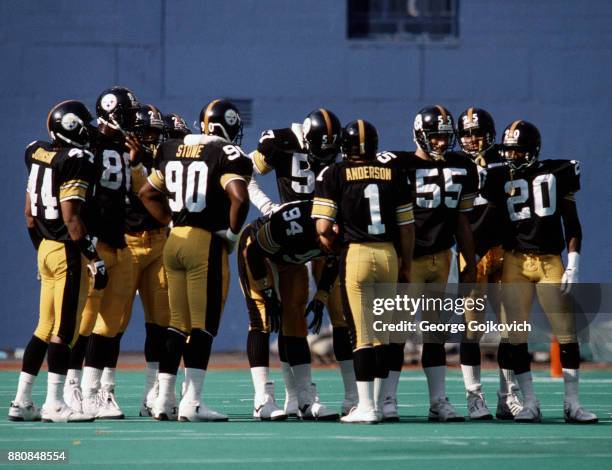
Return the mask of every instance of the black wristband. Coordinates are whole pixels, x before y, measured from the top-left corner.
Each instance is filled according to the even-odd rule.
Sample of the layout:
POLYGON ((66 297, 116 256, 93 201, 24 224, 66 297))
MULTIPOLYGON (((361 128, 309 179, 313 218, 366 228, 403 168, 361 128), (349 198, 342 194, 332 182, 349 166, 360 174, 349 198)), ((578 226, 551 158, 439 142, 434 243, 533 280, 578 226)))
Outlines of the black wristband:
POLYGON ((30 228, 28 228, 28 232, 33 245, 36 251, 38 251, 40 245, 43 239, 43 238, 35 226, 30 228))
POLYGON ((88 234, 76 241, 76 242, 82 254, 90 261, 99 257, 91 236, 88 234))

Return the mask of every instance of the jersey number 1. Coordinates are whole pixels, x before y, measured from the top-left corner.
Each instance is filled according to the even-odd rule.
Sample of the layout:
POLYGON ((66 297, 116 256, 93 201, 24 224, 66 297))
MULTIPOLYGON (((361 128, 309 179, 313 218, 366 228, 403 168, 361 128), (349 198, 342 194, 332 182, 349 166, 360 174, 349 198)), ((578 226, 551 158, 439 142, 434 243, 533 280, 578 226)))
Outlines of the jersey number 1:
POLYGON ((379 235, 385 233, 386 229, 385 224, 382 223, 379 190, 377 184, 370 183, 372 184, 367 185, 364 191, 365 198, 369 200, 369 205, 371 220, 371 224, 368 225, 368 233, 372 235, 379 235))

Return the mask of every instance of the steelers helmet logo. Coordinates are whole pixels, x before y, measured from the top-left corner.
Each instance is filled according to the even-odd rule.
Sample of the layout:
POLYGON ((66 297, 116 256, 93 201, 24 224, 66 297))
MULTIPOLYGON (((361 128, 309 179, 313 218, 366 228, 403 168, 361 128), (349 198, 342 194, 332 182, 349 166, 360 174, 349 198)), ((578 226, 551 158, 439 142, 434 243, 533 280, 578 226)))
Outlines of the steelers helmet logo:
POLYGON ((61 124, 63 128, 67 131, 72 131, 76 129, 79 125, 81 121, 75 114, 71 113, 66 113, 68 114, 63 115, 61 119, 61 124))
POLYGON ((423 118, 421 114, 417 114, 414 121, 414 129, 417 130, 417 131, 422 129, 423 127, 423 118))
POLYGON ((229 109, 224 113, 224 118, 227 124, 231 126, 235 126, 239 119, 238 115, 235 110, 231 109, 229 109))
POLYGON ((117 104, 117 97, 113 94, 105 94, 101 99, 100 104, 102 108, 103 109, 108 112, 110 112, 116 108, 117 104))

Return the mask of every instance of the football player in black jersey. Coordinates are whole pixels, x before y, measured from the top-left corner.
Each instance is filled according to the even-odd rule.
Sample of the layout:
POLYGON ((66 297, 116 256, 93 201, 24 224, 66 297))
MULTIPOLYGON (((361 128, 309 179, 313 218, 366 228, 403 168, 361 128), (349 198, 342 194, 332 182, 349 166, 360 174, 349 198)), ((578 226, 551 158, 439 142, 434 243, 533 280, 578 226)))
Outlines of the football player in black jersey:
MULTIPOLYGON (((241 285, 246 301, 249 314, 249 331, 247 341, 247 351, 255 392, 253 418, 260 420, 284 420, 288 416, 276 403, 274 396, 274 383, 268 381, 269 359, 269 333, 286 327, 289 332, 293 323, 304 322, 305 303, 295 296, 296 277, 290 280, 276 275, 288 266, 303 265, 311 260, 326 256, 318 244, 314 221, 311 217, 312 201, 306 200, 283 204, 278 211, 268 216, 257 219, 246 227, 239 240, 238 265, 241 285)), ((297 362, 290 364, 295 373, 298 404, 298 417, 305 420, 336 420, 340 414, 331 411, 319 402, 311 377, 310 351, 306 348, 306 355, 297 362)), ((327 298, 337 275, 337 262, 333 256, 319 280, 316 298, 323 299, 327 298)), ((313 322, 320 326, 322 307, 313 322)))
POLYGON ((149 214, 138 197, 138 192, 144 184, 153 164, 155 152, 167 131, 166 126, 158 109, 151 105, 142 105, 133 109, 130 120, 132 131, 126 138, 127 144, 130 149, 130 166, 132 186, 128 193, 126 211, 126 231, 125 238, 132 264, 132 277, 129 287, 129 301, 125 307, 121 321, 120 336, 125 331, 131 317, 133 304, 137 291, 143 307, 145 322, 145 343, 146 379, 139 416, 150 416, 150 409, 157 394, 157 377, 159 366, 159 357, 163 348, 162 340, 169 322, 169 310, 167 288, 167 278, 163 265, 162 255, 168 229, 149 214))
MULTIPOLYGON (((416 239, 411 277, 413 283, 422 284, 430 283, 447 284, 451 260, 451 248, 456 242, 466 262, 466 267, 462 275, 463 282, 474 282, 476 274, 474 244, 467 213, 472 210, 478 187, 478 177, 475 165, 460 153, 452 151, 455 137, 454 123, 451 114, 444 107, 437 105, 421 109, 414 119, 413 136, 418 148, 413 152, 383 152, 377 157, 380 162, 393 166, 398 166, 406 172, 413 186, 416 239)), ((427 377, 430 400, 429 419, 433 421, 464 421, 463 417, 458 414, 448 400, 445 390, 446 356, 444 345, 435 335, 425 332, 423 338, 422 365, 427 377)), ((390 370, 383 413, 386 420, 397 420, 397 409, 396 392, 403 363, 405 335, 392 333, 389 346, 390 370)), ((423 312, 423 320, 435 323, 442 321, 436 312, 423 312)))
MULTIPOLYGON (((295 123, 289 128, 269 130, 263 132, 256 150, 250 154, 257 174, 266 174, 274 169, 281 203, 285 203, 300 200, 312 200, 314 192, 315 177, 322 169, 337 158, 339 148, 340 122, 334 113, 324 108, 320 108, 309 113, 302 124, 295 123)), ((290 365, 310 356, 308 344, 306 339, 308 332, 306 323, 296 311, 299 320, 285 326, 279 337, 279 354, 286 386, 285 412, 291 415, 297 414, 297 391, 295 385, 296 380, 303 381, 304 377, 294 377, 295 372, 302 373, 290 365)), ((341 370, 345 392, 342 409, 345 415, 356 402, 356 390, 348 326, 345 320, 340 297, 339 286, 335 285, 326 301, 333 329, 333 340, 335 356, 341 370)), ((308 280, 307 267, 303 265, 286 265, 279 272, 283 285, 293 281, 293 296, 299 304, 306 304, 308 300, 308 280)), ((264 215, 269 211, 278 208, 258 189, 253 188, 256 180, 252 180, 249 189, 251 200, 264 215)), ((315 282, 319 281, 324 265, 324 258, 310 262, 311 269, 315 282)))
MULTIPOLYGON (((501 279, 503 251, 495 228, 500 226, 495 209, 490 206, 480 192, 474 201, 474 209, 467 214, 474 237, 476 255, 480 258, 477 265, 477 276, 476 281, 479 287, 472 293, 482 298, 486 293, 486 283, 499 283, 501 279)), ((476 165, 479 177, 479 191, 486 180, 487 166, 501 165, 499 146, 495 144, 496 131, 492 116, 485 109, 470 107, 461 114, 457 121, 457 138, 462 149, 476 165)), ((481 357, 479 342, 483 334, 468 328, 460 345, 460 360, 466 390, 468 412, 471 419, 491 419, 492 415, 489 411, 482 392, 480 367, 481 357)), ((512 419, 521 409, 522 405, 519 399, 510 361, 507 337, 504 332, 498 351, 500 385, 496 415, 497 419, 512 419)), ((485 320, 483 312, 467 309, 464 316, 466 325, 473 321, 481 322, 485 320)), ((488 299, 495 312, 499 314, 499 297, 496 292, 488 292, 488 299)), ((465 262, 461 256, 459 262, 459 271, 463 269, 465 262)))
POLYGON ((125 197, 130 186, 129 151, 125 144, 124 134, 129 128, 129 112, 137 103, 135 96, 127 88, 115 86, 102 92, 97 99, 96 108, 99 136, 93 147, 97 171, 95 194, 85 209, 85 222, 98 240, 97 248, 107 267, 111 280, 103 291, 91 290, 83 314, 79 330, 79 337, 71 355, 71 364, 65 391, 65 400, 75 408, 82 406, 84 411, 98 418, 119 419, 125 417, 114 397, 114 366, 109 368, 118 356, 122 312, 129 299, 129 285, 132 274, 131 260, 124 241, 125 197), (81 382, 82 392, 78 385, 82 368, 84 373, 81 382))
MULTIPOLYGON (((582 233, 574 195, 580 189, 579 164, 576 160, 538 160, 542 140, 539 131, 532 123, 517 119, 505 129, 502 144, 502 154, 508 165, 489 169, 483 192, 489 203, 503 211, 506 218, 502 280, 502 322, 526 322, 529 318, 534 292, 548 318, 553 332, 560 344, 565 391, 564 404, 564 415, 566 422, 589 423, 597 422, 597 416, 581 407, 578 397, 579 367, 580 356, 575 317, 571 297, 567 295, 578 278, 582 233), (561 254, 566 247, 568 252, 568 266, 563 266, 561 254)), ((513 418, 519 422, 539 422, 541 418, 540 406, 533 391, 527 332, 510 331, 511 355, 514 372, 524 398, 523 409, 513 418)))
POLYGON ((163 115, 164 129, 164 134, 166 139, 183 139, 186 135, 191 134, 191 132, 185 120, 179 115, 175 113, 167 113, 163 115))
POLYGON ((89 285, 87 271, 94 277, 93 288, 99 290, 104 288, 108 280, 105 264, 96 250, 93 240, 82 221, 81 210, 90 195, 88 191, 95 181, 94 155, 87 150, 96 130, 91 125, 92 116, 86 107, 79 101, 65 101, 52 108, 47 119, 47 128, 52 142, 35 141, 26 148, 25 160, 29 175, 27 188, 25 214, 29 233, 38 255, 38 269, 41 279, 41 295, 39 323, 24 353, 22 370, 15 399, 11 404, 8 415, 12 421, 28 421, 41 420, 55 422, 93 421, 94 417, 73 409, 64 402, 63 390, 70 359, 70 351, 77 338, 80 319, 87 297, 89 285), (47 352, 48 359, 47 397, 41 413, 32 402, 32 387, 47 352))
POLYGON ((229 283, 228 254, 233 248, 248 211, 249 204, 247 183, 253 172, 251 160, 234 143, 241 133, 242 125, 237 108, 227 100, 214 100, 203 108, 200 116, 203 134, 186 136, 183 140, 174 139, 166 141, 158 149, 154 169, 139 194, 145 206, 158 221, 164 224, 174 222, 163 253, 164 264, 168 278, 168 289, 170 308, 170 323, 166 333, 165 350, 160 358, 159 379, 159 394, 152 408, 154 419, 177 419, 175 388, 177 370, 182 357, 185 365, 185 390, 178 408, 178 419, 184 421, 226 421, 227 416, 206 407, 202 402, 202 389, 213 340, 217 333, 229 283))
POLYGON ((352 332, 354 365, 358 392, 358 405, 340 420, 347 423, 376 423, 382 419, 382 399, 380 382, 388 375, 385 350, 388 342, 389 333, 375 333, 372 306, 375 298, 391 298, 395 296, 399 270, 398 259, 394 242, 398 244, 401 261, 402 280, 409 281, 414 243, 414 222, 409 182, 405 174, 398 167, 391 167, 377 161, 378 134, 374 126, 365 120, 357 120, 348 124, 342 134, 341 147, 347 161, 330 165, 317 177, 316 190, 312 213, 323 248, 332 253, 338 236, 333 226, 337 222, 343 241, 340 270, 343 299, 352 332), (379 380, 378 392, 375 394, 375 378, 379 380))

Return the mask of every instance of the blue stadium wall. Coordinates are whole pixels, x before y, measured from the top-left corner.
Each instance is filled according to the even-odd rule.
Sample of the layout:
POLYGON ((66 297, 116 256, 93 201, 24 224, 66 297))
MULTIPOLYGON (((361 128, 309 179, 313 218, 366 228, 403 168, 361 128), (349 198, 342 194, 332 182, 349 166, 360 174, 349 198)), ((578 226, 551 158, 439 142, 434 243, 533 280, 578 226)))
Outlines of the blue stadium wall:
MULTIPOLYGON (((131 88, 141 101, 158 105, 162 111, 181 113, 192 123, 203 104, 215 97, 253 99, 253 125, 246 130, 244 149, 253 150, 261 130, 300 121, 309 110, 324 105, 335 111, 343 121, 364 117, 379 127, 382 149, 412 148, 411 123, 415 112, 425 104, 442 103, 456 114, 472 104, 491 110, 500 132, 507 123, 519 117, 535 122, 543 132, 543 157, 576 158, 583 162, 582 189, 578 199, 585 235, 582 276, 585 281, 598 282, 612 279, 610 256, 610 172, 612 45, 612 2, 601 0, 460 0, 459 39, 453 46, 418 46, 406 43, 352 42, 346 38, 346 1, 336 0, 216 0, 46 1, 2 0, 0 4, 0 118, 1 146, 0 277, 0 348, 24 347, 36 323, 39 292, 34 254, 23 223, 23 199, 26 182, 22 151, 31 140, 46 138, 45 119, 51 105, 66 98, 82 99, 92 108, 98 92, 115 83, 131 88)), ((233 265, 233 280, 215 350, 243 350, 247 328, 246 313, 233 265)), ((123 350, 141 350, 144 336, 142 309, 136 307, 123 350)), ((261 178, 265 190, 277 194, 272 176, 261 178)))

